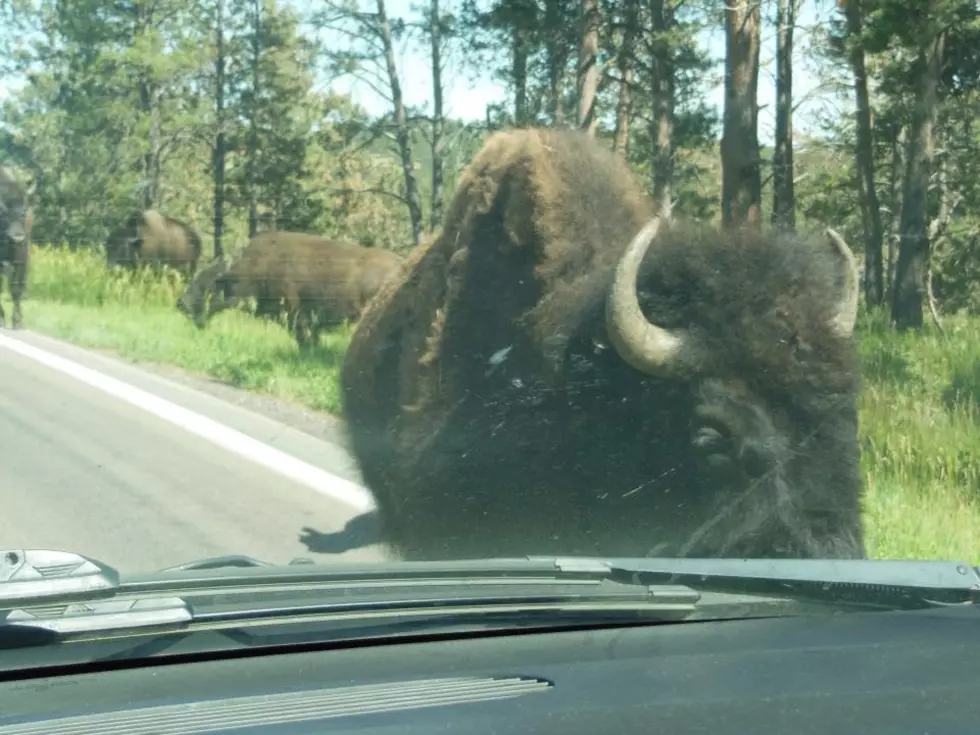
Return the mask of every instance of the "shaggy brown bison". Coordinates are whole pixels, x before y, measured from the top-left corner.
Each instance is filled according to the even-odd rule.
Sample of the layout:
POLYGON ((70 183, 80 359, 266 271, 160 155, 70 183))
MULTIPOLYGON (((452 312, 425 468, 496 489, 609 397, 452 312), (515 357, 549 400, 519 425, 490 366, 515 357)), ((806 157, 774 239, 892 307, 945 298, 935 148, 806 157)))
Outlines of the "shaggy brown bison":
POLYGON ((145 266, 153 267, 168 266, 181 272, 189 279, 195 272, 200 258, 202 247, 200 235, 186 223, 153 210, 146 210, 130 214, 110 235, 106 244, 106 263, 110 268, 117 265, 130 268, 145 266))
POLYGON ((389 282, 366 309, 352 339, 342 372, 344 405, 353 452, 378 505, 384 541, 403 558, 415 560, 548 554, 861 558, 863 549, 856 403, 860 381, 852 332, 856 317, 857 283, 853 255, 836 233, 809 237, 660 224, 625 164, 600 144, 579 132, 521 130, 494 134, 466 170, 440 233, 413 251, 399 277, 389 282))
MULTIPOLYGON (((30 234, 33 220, 32 211, 29 205, 29 192, 17 182, 5 167, 0 166, 0 298, 3 292, 3 279, 6 272, 13 303, 12 326, 16 330, 23 326, 23 319, 21 303, 26 290, 29 266, 30 234)), ((0 302, 0 328, 5 327, 5 315, 0 302)))
POLYGON ((318 236, 296 232, 274 231, 256 235, 237 259, 227 258, 215 260, 200 271, 178 301, 178 308, 202 328, 218 312, 254 301, 254 315, 271 319, 287 318, 289 328, 300 346, 318 342, 321 330, 358 317, 366 304, 386 280, 401 266, 402 258, 390 251, 339 242, 318 236))

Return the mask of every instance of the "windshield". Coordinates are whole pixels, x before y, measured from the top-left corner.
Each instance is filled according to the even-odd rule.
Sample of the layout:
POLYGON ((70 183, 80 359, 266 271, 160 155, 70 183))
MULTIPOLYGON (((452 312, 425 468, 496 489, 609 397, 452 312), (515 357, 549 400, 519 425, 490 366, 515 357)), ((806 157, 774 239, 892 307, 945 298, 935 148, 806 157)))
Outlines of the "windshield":
POLYGON ((914 8, 896 0, 743 4, 580 0, 316 0, 129 0, 115 3, 8 0, 0 4, 0 489, 0 548, 64 550, 94 558, 124 573, 150 572, 204 558, 241 555, 267 562, 411 562, 535 556, 980 560, 980 245, 980 139, 977 132, 977 6, 963 1, 914 8))

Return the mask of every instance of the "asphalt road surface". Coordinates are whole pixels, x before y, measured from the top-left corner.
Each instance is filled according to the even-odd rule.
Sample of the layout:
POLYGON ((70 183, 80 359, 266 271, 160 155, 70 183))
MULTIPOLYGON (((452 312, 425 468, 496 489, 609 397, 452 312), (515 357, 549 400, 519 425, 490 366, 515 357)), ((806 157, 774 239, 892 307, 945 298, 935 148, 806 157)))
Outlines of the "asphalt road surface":
POLYGON ((371 500, 343 443, 342 431, 328 422, 287 418, 303 411, 280 404, 277 411, 261 407, 261 399, 234 399, 161 374, 29 332, 0 330, 0 548, 42 548, 68 550, 91 556, 124 571, 150 571, 200 558, 242 553, 277 564, 302 556, 318 561, 383 559, 387 555, 376 542, 371 500))

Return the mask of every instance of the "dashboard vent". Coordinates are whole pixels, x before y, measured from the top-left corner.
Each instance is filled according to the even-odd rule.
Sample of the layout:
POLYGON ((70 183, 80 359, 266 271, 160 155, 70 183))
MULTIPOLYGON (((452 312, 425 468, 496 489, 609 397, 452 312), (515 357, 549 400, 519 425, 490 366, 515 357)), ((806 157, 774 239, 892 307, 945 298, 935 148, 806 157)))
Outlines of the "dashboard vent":
POLYGON ((230 729, 275 725, 440 706, 476 703, 516 697, 546 691, 553 686, 549 681, 533 678, 494 678, 462 677, 352 686, 193 702, 52 719, 39 722, 0 725, 0 735, 100 735, 104 733, 124 733, 128 735, 195 735, 199 733, 218 733, 230 729))

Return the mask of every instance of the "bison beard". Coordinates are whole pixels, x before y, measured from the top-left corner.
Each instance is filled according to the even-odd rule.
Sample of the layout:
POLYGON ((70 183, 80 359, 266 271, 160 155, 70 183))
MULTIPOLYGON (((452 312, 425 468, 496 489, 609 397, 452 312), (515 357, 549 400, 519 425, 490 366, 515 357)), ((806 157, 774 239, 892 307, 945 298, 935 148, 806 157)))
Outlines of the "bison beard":
POLYGON ((353 451, 378 504, 385 541, 406 560, 535 554, 842 557, 863 557, 856 404, 859 384, 853 337, 856 279, 852 256, 841 240, 693 227, 661 227, 648 221, 652 209, 623 163, 591 138, 576 132, 526 130, 495 134, 468 167, 440 234, 414 251, 401 277, 388 282, 365 312, 350 345, 343 371, 343 395, 353 451))

